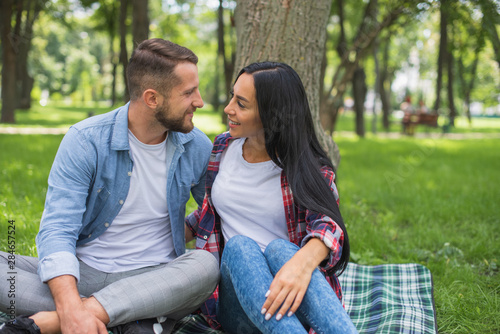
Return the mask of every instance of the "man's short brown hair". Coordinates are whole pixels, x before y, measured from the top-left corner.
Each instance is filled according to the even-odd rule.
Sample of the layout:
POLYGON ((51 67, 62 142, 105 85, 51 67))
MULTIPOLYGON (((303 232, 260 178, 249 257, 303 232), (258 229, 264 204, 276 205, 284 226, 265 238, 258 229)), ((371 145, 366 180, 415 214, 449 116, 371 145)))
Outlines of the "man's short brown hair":
POLYGON ((132 54, 127 69, 127 77, 130 95, 130 99, 133 100, 140 98, 146 89, 156 89, 160 94, 168 95, 171 89, 181 82, 173 72, 176 65, 181 62, 190 62, 196 65, 198 61, 198 57, 189 49, 181 46, 169 41, 157 38, 146 40, 139 44, 132 54))

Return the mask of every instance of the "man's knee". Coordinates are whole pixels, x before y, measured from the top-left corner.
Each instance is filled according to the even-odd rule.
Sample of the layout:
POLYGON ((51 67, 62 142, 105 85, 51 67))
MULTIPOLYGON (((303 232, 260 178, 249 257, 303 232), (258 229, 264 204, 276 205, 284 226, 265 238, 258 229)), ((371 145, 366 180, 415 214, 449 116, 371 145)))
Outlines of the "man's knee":
POLYGON ((218 283, 219 279, 219 264, 217 259, 212 254, 207 251, 203 250, 192 250, 189 254, 194 260, 195 258, 197 262, 205 268, 204 279, 208 286, 212 286, 214 290, 218 283))

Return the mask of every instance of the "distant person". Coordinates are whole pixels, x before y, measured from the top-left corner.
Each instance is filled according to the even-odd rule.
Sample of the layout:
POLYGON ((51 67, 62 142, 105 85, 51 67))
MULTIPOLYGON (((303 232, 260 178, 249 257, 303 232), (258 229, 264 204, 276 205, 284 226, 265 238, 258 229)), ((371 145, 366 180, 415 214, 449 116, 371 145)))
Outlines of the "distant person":
MULTIPOLYGON (((18 317, 0 329, 0 333, 107 333, 106 326, 128 333, 158 333, 152 327, 159 327, 168 334, 175 321, 197 309, 214 291, 219 278, 218 261, 208 252, 199 250, 185 254, 184 224, 185 206, 191 194, 200 205, 204 194, 205 175, 212 145, 208 138, 193 126, 193 113, 204 105, 198 87, 197 56, 190 50, 160 38, 143 41, 132 54, 127 70, 131 101, 124 106, 108 113, 90 118, 71 127, 62 141, 50 172, 45 207, 36 241, 39 257, 16 256, 16 289, 15 306, 18 317)), ((0 310, 7 313, 11 302, 7 294, 8 253, 0 253, 0 310)))
POLYGON ((341 288, 337 277, 347 265, 349 257, 349 243, 347 233, 338 205, 338 196, 332 163, 320 145, 315 134, 306 93, 298 75, 290 66, 280 63, 253 63, 241 70, 235 82, 231 100, 224 110, 228 117, 229 131, 218 136, 215 140, 207 173, 206 193, 203 207, 187 217, 186 239, 196 238, 196 248, 211 251, 221 263, 221 280, 218 291, 201 308, 213 327, 221 327, 228 333, 304 333, 311 330, 321 333, 356 333, 356 329, 342 305, 341 288))
POLYGON ((429 109, 425 106, 425 104, 423 100, 419 100, 419 106, 417 110, 417 114, 421 115, 422 114, 427 114, 429 113, 429 109))
POLYGON ((404 114, 403 113, 402 126, 402 130, 403 134, 412 135, 414 134, 415 127, 416 117, 415 118, 416 113, 411 103, 411 98, 410 96, 406 96, 404 101, 405 102, 401 103, 400 107, 404 114))

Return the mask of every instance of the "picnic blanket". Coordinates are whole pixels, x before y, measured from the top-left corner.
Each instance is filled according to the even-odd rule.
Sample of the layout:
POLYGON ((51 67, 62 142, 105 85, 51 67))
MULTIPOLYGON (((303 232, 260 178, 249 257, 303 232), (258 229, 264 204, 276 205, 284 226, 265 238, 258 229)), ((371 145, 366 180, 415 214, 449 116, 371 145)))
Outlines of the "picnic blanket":
MULTIPOLYGON (((432 276, 427 268, 418 264, 390 264, 374 266, 366 266, 349 263, 344 273, 339 278, 343 289, 345 307, 360 334, 365 333, 381 333, 386 334, 405 333, 418 334, 437 333, 432 276)), ((176 324, 174 334, 220 334, 224 332, 211 329, 201 315, 191 315, 184 318, 176 324)), ((4 314, 3 322, 7 320, 4 314)), ((0 322, 2 322, 2 315, 0 315, 0 322)))

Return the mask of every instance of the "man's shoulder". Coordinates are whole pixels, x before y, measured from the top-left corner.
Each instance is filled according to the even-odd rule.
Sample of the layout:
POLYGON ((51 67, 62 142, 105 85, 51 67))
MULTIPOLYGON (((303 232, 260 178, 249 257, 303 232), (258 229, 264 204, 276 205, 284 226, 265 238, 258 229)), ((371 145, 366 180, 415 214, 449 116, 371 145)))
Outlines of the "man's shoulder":
POLYGON ((175 134, 178 138, 179 142, 185 145, 189 146, 193 146, 200 147, 203 149, 211 149, 212 145, 210 140, 207 135, 198 128, 194 127, 192 131, 188 133, 175 132, 175 134))
POLYGON ((114 110, 98 115, 90 117, 79 122, 71 127, 77 130, 82 131, 94 128, 105 127, 113 126, 116 122, 116 118, 119 112, 123 110, 124 106, 123 106, 114 110))

